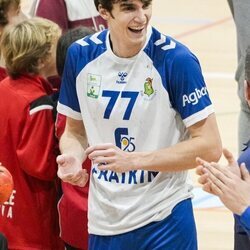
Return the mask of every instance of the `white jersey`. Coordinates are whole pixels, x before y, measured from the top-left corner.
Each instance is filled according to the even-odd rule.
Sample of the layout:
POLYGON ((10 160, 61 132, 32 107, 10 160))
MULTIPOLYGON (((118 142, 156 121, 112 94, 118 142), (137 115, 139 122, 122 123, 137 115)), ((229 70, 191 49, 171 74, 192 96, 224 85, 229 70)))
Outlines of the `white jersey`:
MULTIPOLYGON (((173 39, 162 34, 149 26, 147 34, 147 40, 144 47, 134 58, 119 58, 111 51, 108 30, 100 32, 78 41, 71 46, 68 53, 58 107, 58 112, 75 119, 83 119, 86 130, 89 144, 112 143, 126 151, 152 151, 168 147, 188 138, 186 128, 204 119, 214 111, 212 107, 197 58, 183 45, 173 39)), ((100 235, 114 235, 130 231, 148 224, 152 222, 161 220, 168 216, 175 205, 185 199, 191 197, 191 187, 187 182, 187 171, 177 172, 158 172, 139 170, 131 171, 124 173, 116 173, 112 171, 100 171, 97 166, 92 166, 89 199, 89 233, 100 235)))

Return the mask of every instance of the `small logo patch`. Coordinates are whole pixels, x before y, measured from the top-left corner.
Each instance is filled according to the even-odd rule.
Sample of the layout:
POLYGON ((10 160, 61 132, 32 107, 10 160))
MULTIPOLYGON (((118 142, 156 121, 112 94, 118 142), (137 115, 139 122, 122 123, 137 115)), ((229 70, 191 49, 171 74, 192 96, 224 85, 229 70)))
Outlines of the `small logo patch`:
POLYGON ((147 77, 144 84, 143 90, 140 91, 140 95, 142 96, 145 101, 151 101, 156 95, 157 91, 153 86, 153 78, 147 77))
POLYGON ((87 96, 93 98, 97 99, 99 96, 100 89, 101 83, 101 76, 99 75, 92 74, 88 73, 87 80, 87 96))
POLYGON ((124 151, 131 152, 135 151, 135 149, 136 147, 134 142, 135 138, 130 136, 129 135, 128 128, 116 128, 114 135, 115 133, 116 146, 123 150, 124 151))
POLYGON ((116 81, 117 84, 125 84, 128 82, 124 79, 127 77, 128 73, 126 72, 119 72, 118 74, 119 80, 116 81))
POLYGON ((148 97, 152 95, 154 92, 153 86, 152 82, 153 84, 153 79, 149 77, 145 80, 147 81, 144 83, 144 94, 148 96, 148 97))

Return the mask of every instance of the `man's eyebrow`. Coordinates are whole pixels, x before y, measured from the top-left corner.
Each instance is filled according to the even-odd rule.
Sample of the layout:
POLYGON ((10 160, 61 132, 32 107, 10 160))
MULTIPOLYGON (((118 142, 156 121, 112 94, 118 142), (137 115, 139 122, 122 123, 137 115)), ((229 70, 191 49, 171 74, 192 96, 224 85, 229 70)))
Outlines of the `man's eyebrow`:
POLYGON ((134 5, 132 1, 123 1, 120 3, 120 7, 124 7, 134 5))

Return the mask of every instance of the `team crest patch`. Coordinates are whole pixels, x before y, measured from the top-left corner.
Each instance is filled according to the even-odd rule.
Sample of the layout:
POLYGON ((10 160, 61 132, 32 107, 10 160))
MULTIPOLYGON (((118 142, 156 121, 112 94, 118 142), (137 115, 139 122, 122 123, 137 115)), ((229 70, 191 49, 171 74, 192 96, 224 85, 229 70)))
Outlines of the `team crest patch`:
POLYGON ((145 90, 141 91, 141 95, 145 97, 145 99, 150 100, 155 96, 157 91, 154 89, 153 84, 153 78, 147 77, 149 78, 146 78, 144 85, 144 89, 145 90))
POLYGON ((100 89, 101 85, 101 76, 99 75, 92 74, 88 73, 87 80, 87 96, 93 98, 97 99, 99 96, 100 89))
POLYGON ((150 96, 154 93, 153 84, 152 86, 153 80, 153 79, 149 77, 145 80, 147 81, 144 83, 144 94, 148 95, 146 96, 150 96))

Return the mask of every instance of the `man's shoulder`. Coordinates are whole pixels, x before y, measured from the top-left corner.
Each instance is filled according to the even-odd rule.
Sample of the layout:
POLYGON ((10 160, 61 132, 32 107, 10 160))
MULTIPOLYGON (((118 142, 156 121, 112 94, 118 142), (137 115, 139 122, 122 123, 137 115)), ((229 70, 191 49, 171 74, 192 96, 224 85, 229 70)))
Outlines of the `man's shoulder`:
POLYGON ((76 53, 80 56, 82 52, 85 56, 88 54, 94 55, 102 53, 106 50, 106 39, 108 31, 106 30, 102 30, 104 31, 97 32, 93 34, 87 36, 77 40, 70 46, 69 51, 71 51, 71 53, 76 53))
POLYGON ((196 58, 192 52, 183 44, 178 41, 172 37, 164 34, 160 32, 156 29, 152 27, 152 31, 146 47, 145 47, 144 51, 151 59, 154 63, 154 64, 160 66, 158 67, 162 68, 162 63, 164 63, 170 65, 174 64, 179 66, 193 61, 194 57, 196 61, 196 58))
POLYGON ((158 58, 158 56, 178 59, 178 57, 180 57, 187 56, 191 54, 190 50, 183 44, 172 37, 168 35, 166 35, 157 30, 156 28, 152 27, 152 32, 149 41, 145 50, 151 51, 151 54, 156 54, 158 58))
POLYGON ((80 39, 71 44, 68 50, 67 62, 69 62, 72 67, 76 69, 76 74, 77 74, 87 65, 101 56, 105 53, 107 49, 106 42, 107 30, 103 30, 105 31, 98 32, 80 39))

